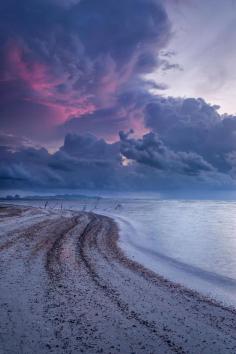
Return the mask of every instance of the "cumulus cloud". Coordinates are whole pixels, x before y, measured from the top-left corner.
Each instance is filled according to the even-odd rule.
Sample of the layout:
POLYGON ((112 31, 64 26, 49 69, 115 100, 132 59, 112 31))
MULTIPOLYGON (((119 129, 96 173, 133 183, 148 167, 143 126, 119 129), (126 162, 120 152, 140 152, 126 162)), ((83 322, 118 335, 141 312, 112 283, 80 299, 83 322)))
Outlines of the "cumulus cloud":
POLYGON ((96 161, 105 163, 120 162, 120 154, 119 143, 108 144, 102 139, 98 139, 94 136, 90 134, 83 135, 69 134, 65 136, 64 144, 56 155, 61 153, 65 153, 77 159, 82 160, 96 161))
POLYGON ((229 153, 236 150, 236 117, 227 115, 221 115, 217 112, 219 107, 206 103, 203 99, 185 98, 187 99, 175 98, 156 98, 152 102, 146 105, 145 118, 146 126, 154 132, 158 133, 162 141, 169 147, 174 150, 190 152, 196 153, 201 156, 221 172, 226 172, 230 170, 231 166, 227 157, 229 153))
POLYGON ((19 147, 17 151, 13 151, 7 147, 0 147, 0 183, 1 189, 38 189, 42 190, 75 189, 109 191, 138 191, 142 190, 157 191, 180 188, 184 189, 193 188, 234 188, 235 182, 233 165, 235 160, 235 155, 228 156, 228 160, 232 162, 230 174, 222 174, 213 166, 196 153, 179 151, 175 151, 167 147, 160 139, 156 133, 149 133, 138 139, 131 138, 128 133, 120 132, 120 142, 109 144, 105 141, 92 135, 82 135, 68 134, 65 138, 64 144, 55 153, 51 154, 45 149, 37 149, 30 147, 19 147))
POLYGON ((73 188, 96 189, 110 189, 116 187, 116 180, 122 172, 121 158, 119 148, 119 143, 112 144, 108 144, 103 140, 90 135, 79 136, 77 135, 66 135, 63 146, 53 154, 49 154, 46 149, 24 148, 19 148, 18 151, 13 151, 6 147, 0 147, 0 182, 1 188, 20 188, 24 189, 35 188, 73 188))
POLYGON ((137 139, 137 140, 129 138, 129 134, 125 134, 124 132, 120 132, 121 146, 121 153, 127 158, 149 166, 154 167, 158 169, 163 171, 177 173, 187 175, 197 175, 202 172, 213 172, 214 168, 208 163, 199 155, 195 153, 191 152, 187 153, 182 151, 175 152, 163 144, 158 135, 154 133, 149 133, 144 135, 142 139, 137 139))

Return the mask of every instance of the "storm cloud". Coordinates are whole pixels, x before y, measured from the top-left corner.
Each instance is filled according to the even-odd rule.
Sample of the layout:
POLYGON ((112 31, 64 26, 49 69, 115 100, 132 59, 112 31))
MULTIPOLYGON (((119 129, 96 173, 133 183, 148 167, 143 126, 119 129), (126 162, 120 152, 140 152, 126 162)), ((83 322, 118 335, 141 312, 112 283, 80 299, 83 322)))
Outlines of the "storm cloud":
MULTIPOLYGON (((0 90, 3 94, 0 107, 1 123, 1 128, 7 131, 45 139, 43 132, 52 130, 55 126, 60 125, 69 119, 87 118, 88 115, 102 109, 113 109, 117 104, 117 98, 126 87, 135 85, 137 81, 142 80, 142 75, 150 72, 160 64, 159 53, 170 37, 170 24, 165 10, 160 1, 155 0, 89 0, 73 1, 31 0, 20 1, 16 0, 3 0, 0 4, 0 33, 1 50, 0 73, 0 90), (20 119, 21 125, 16 124, 20 119)), ((107 118, 113 128, 111 135, 118 131, 112 115, 107 118)), ((88 121, 88 132, 91 127, 88 121)), ((85 127, 86 120, 82 123, 85 127)))
POLYGON ((147 104, 145 116, 146 126, 154 132, 158 133, 162 141, 169 147, 174 150, 196 153, 201 156, 221 172, 227 172, 231 169, 231 165, 228 160, 228 156, 231 152, 236 150, 236 117, 228 115, 220 115, 218 112, 218 106, 211 105, 207 103, 201 98, 197 99, 191 98, 184 99, 178 98, 155 98, 154 102, 147 104))
MULTIPOLYGON (((104 140, 88 134, 84 135, 68 134, 65 138, 64 144, 55 153, 51 154, 45 149, 37 149, 30 147, 20 147, 17 151, 13 151, 7 147, 1 146, 0 151, 0 189, 45 190, 51 191, 61 189, 77 190, 78 189, 100 191, 156 191, 180 188, 184 189, 193 188, 234 188, 235 184, 233 167, 230 175, 222 173, 196 153, 177 152, 165 146, 156 133, 149 133, 138 139, 131 138, 129 133, 120 132, 120 142, 109 144, 104 140)), ((233 166, 236 159, 232 154, 229 158, 233 166)))
POLYGON ((235 188, 236 170, 236 116, 219 114, 219 107, 208 103, 202 98, 185 98, 163 97, 167 85, 158 81, 158 71, 184 70, 174 59, 175 55, 167 46, 172 35, 171 25, 162 0, 24 0, 2 0, 0 4, 0 117, 1 121, 0 142, 0 184, 1 189, 16 188, 60 188, 104 190, 159 190, 163 188, 184 188, 202 186, 211 186, 218 188, 235 188), (157 73, 155 80, 146 74, 157 73), (129 129, 134 131, 133 137, 129 129))
POLYGON ((144 135, 142 139, 137 139, 137 140, 129 138, 129 134, 126 134, 123 132, 120 133, 121 143, 121 152, 127 159, 134 160, 138 162, 155 168, 167 172, 173 172, 178 174, 191 175, 197 175, 203 171, 205 172, 210 171, 214 171, 214 168, 208 163, 199 155, 193 152, 188 152, 180 151, 176 152, 165 146, 163 142, 160 140, 158 135, 152 132, 144 135))

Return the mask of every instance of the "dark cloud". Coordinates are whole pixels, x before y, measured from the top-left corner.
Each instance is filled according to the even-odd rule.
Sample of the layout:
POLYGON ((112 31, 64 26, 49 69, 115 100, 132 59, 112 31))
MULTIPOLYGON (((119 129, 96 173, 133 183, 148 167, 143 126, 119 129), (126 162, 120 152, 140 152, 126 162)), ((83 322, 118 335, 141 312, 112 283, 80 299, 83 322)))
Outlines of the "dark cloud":
POLYGON ((162 69, 163 71, 176 70, 183 71, 183 69, 179 64, 175 63, 171 63, 168 61, 164 61, 166 60, 162 61, 162 69))
POLYGON ((147 127, 153 131, 158 133, 163 143, 173 150, 191 152, 196 153, 201 156, 221 172, 226 172, 230 170, 231 166, 227 157, 229 153, 236 150, 236 116, 221 115, 217 112, 219 107, 210 105, 200 98, 198 99, 189 98, 185 99, 175 98, 155 98, 152 103, 147 104, 145 118, 147 127))
MULTIPOLYGON (((0 91, 4 92, 5 98, 0 106, 0 113, 4 128, 16 131, 20 128, 27 130, 26 135, 43 136, 43 132, 63 122, 70 116, 76 117, 85 116, 98 110, 105 109, 113 109, 117 104, 117 98, 125 87, 137 83, 137 79, 141 80, 141 75, 152 71, 159 64, 158 57, 159 52, 166 44, 170 35, 170 24, 160 0, 83 0, 79 1, 33 0, 3 0, 0 4, 0 37, 1 49, 0 72, 0 91), (19 128, 16 124, 18 120, 22 121, 19 128)), ((112 134, 119 131, 114 123, 112 134)), ((108 121, 112 120, 112 116, 107 117, 108 121)))
POLYGON ((50 155, 46 149, 20 148, 16 151, 12 151, 6 147, 0 147, 0 185, 2 189, 11 188, 31 189, 38 188, 48 189, 63 188, 104 189, 111 189, 119 186, 117 180, 122 173, 121 158, 119 150, 119 143, 111 144, 107 144, 103 139, 98 139, 91 135, 77 136, 79 135, 67 135, 64 144, 58 151, 50 155))
POLYGON ((63 152, 78 159, 83 160, 105 161, 106 163, 114 161, 120 162, 119 152, 120 153, 119 143, 108 144, 102 139, 98 139, 94 136, 89 134, 85 135, 68 134, 65 138, 64 145, 60 148, 60 152, 63 152))
POLYGON ((219 115, 219 107, 207 104, 202 98, 165 98, 159 95, 167 86, 144 78, 146 73, 151 73, 158 67, 166 70, 182 68, 173 62, 175 53, 165 50, 172 30, 162 1, 153 0, 1 0, 0 5, 0 115, 1 123, 0 146, 0 188, 73 188, 114 190, 175 188, 200 185, 232 188, 235 184, 236 158, 236 116, 219 115), (32 148, 32 140, 45 141, 53 147, 52 139, 62 140, 66 134, 64 144, 52 154, 45 149, 32 148), (125 133, 120 133, 120 141, 110 144, 106 141, 117 141, 117 133, 122 130, 127 132, 132 127, 137 135, 133 138, 125 133))
POLYGON ((61 136, 65 136, 65 134, 75 132, 79 134, 83 134, 88 133, 97 134, 98 136, 102 136, 108 139, 117 140, 117 132, 121 129, 127 130, 129 127, 131 122, 130 122, 127 110, 121 109, 117 107, 110 108, 97 110, 93 113, 84 115, 80 117, 71 117, 68 121, 57 128, 56 135, 61 136))
POLYGON ((120 133, 121 141, 116 143, 110 144, 91 135, 85 135, 81 136, 73 134, 67 135, 61 148, 51 155, 46 149, 20 148, 15 152, 7 147, 0 147, 0 183, 1 189, 43 190, 74 189, 109 191, 135 191, 146 190, 153 191, 196 188, 215 188, 222 189, 235 187, 234 177, 235 171, 233 166, 236 160, 234 155, 227 156, 232 166, 230 174, 222 174, 196 153, 177 152, 167 148, 155 133, 149 133, 141 139, 131 139, 127 133, 120 133))
POLYGON ((164 145, 157 134, 151 133, 144 135, 142 139, 131 139, 128 134, 122 132, 120 133, 121 143, 121 153, 127 158, 169 173, 171 172, 177 174, 191 175, 195 176, 203 172, 213 172, 216 170, 200 156, 192 152, 189 153, 181 151, 176 152, 164 145))
POLYGON ((1 147, 5 149, 9 149, 12 151, 16 151, 20 148, 34 146, 34 142, 22 136, 10 134, 6 134, 6 133, 0 131, 0 147, 1 147))
POLYGON ((137 133, 142 134, 145 129, 144 126, 144 118, 146 107, 149 103, 153 101, 153 97, 148 90, 151 89, 165 90, 165 85, 153 83, 152 81, 148 80, 144 82, 138 79, 136 79, 126 87, 116 96, 116 100, 111 107, 99 109, 92 113, 83 115, 79 117, 73 116, 66 122, 58 127, 56 133, 59 136, 63 136, 68 133, 78 133, 76 134, 90 133, 101 136, 108 140, 116 141, 118 137, 118 132, 121 130, 127 130, 133 127, 137 133))
POLYGON ((12 152, 11 150, 2 148, 0 151, 1 158, 0 161, 0 172, 1 188, 26 188, 27 185, 29 189, 39 185, 47 185, 52 184, 59 180, 59 176, 48 168, 48 163, 50 156, 45 149, 24 148, 16 152, 12 152))

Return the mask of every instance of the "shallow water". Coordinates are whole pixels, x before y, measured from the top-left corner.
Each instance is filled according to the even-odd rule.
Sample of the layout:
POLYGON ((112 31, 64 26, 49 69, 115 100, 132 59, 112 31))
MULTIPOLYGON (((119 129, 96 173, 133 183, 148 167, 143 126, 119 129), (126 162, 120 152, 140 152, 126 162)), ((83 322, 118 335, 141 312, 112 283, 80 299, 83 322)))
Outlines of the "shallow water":
MULTIPOLYGON (((121 234, 120 245, 128 255, 146 266, 170 279, 183 284, 227 303, 236 305, 236 202, 229 201, 195 201, 136 199, 123 199, 119 200, 103 199, 99 201, 92 200, 68 201, 63 202, 63 208, 90 210, 114 216, 119 224, 121 234)), ((59 208, 61 203, 49 201, 48 208, 59 208)), ((41 202, 31 202, 29 204, 44 204, 41 202)))
POLYGON ((236 202, 210 201, 182 201, 164 200, 158 201, 147 200, 143 201, 126 201, 118 219, 121 230, 121 247, 132 257, 157 272, 174 281, 192 288, 226 303, 236 306, 236 202))

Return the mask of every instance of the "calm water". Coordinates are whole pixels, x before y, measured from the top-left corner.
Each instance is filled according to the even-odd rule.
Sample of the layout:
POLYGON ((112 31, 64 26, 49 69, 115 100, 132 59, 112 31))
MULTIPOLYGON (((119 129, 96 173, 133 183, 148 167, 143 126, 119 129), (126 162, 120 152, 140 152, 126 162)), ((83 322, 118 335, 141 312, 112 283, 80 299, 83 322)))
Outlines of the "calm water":
MULTIPOLYGON (((236 305, 236 202, 214 201, 194 201, 127 199, 117 200, 105 199, 98 202, 93 200, 64 202, 63 207, 67 208, 92 210, 114 216, 119 224, 121 235, 120 244, 127 254, 157 272, 175 281, 183 284, 226 302, 236 305)), ((49 207, 59 207, 56 202, 50 202, 49 207)))
POLYGON ((119 211, 120 217, 116 218, 120 224, 122 237, 121 244, 128 254, 155 271, 169 278, 217 299, 236 306, 236 203, 219 201, 160 201, 147 200, 143 201, 127 201, 123 204, 123 210, 119 211))

